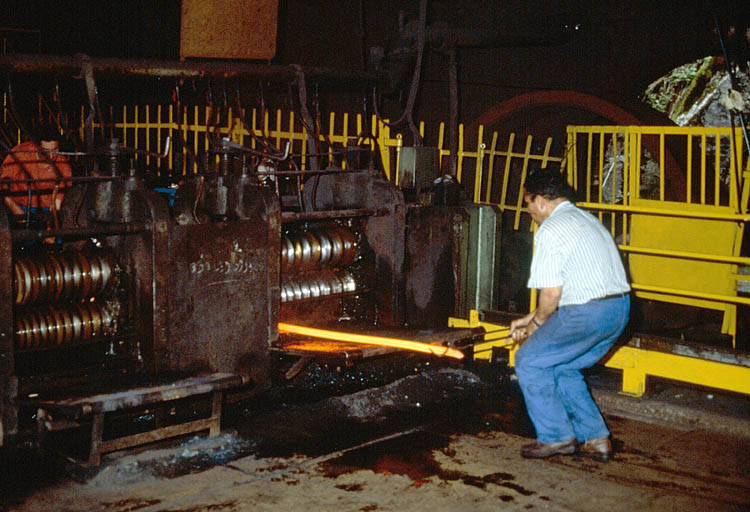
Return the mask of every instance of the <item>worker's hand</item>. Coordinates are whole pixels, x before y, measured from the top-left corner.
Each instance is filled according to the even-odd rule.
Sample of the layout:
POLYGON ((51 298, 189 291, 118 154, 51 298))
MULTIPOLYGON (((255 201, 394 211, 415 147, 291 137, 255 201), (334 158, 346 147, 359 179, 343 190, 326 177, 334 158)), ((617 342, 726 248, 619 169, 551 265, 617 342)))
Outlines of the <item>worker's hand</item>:
POLYGON ((509 335, 516 343, 524 340, 534 332, 536 328, 532 321, 534 314, 532 311, 532 313, 522 318, 511 321, 509 335))

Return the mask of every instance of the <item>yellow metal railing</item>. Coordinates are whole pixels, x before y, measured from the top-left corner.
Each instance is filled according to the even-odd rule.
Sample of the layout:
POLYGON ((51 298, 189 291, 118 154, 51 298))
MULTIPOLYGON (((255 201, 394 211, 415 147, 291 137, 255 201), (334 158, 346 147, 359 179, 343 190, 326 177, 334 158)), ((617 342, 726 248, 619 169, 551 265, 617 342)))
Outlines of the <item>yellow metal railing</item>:
MULTIPOLYGON (((180 144, 172 144, 167 162, 167 172, 171 175, 184 176, 198 171, 198 163, 194 158, 191 169, 185 158, 181 158, 182 169, 174 169, 174 150, 181 150, 184 156, 191 154, 195 156, 207 151, 212 137, 229 137, 256 150, 260 139, 281 149, 289 142, 291 152, 300 156, 302 170, 307 167, 308 152, 307 145, 307 130, 293 112, 285 113, 281 110, 259 112, 255 109, 238 113, 229 108, 223 113, 207 107, 183 107, 178 114, 173 105, 135 105, 109 111, 109 121, 105 127, 98 123, 92 123, 92 130, 96 133, 103 131, 105 135, 119 137, 123 145, 149 151, 158 151, 168 136, 180 138, 180 144)), ((329 113, 327 131, 318 134, 318 140, 325 145, 324 153, 333 160, 337 150, 364 143, 375 149, 377 145, 386 175, 390 180, 392 164, 391 148, 401 145, 401 139, 391 137, 388 124, 372 115, 369 131, 365 125, 365 118, 360 114, 352 116, 345 112, 338 121, 335 113, 329 113)), ((81 107, 79 137, 84 138, 85 110, 81 107)), ((152 157, 144 155, 135 155, 136 161, 144 160, 147 166, 152 163, 152 157)), ((346 162, 343 158, 339 164, 346 168, 346 162)))
MULTIPOLYGON (((175 136, 178 131, 187 148, 182 151, 196 155, 209 149, 210 136, 228 136, 240 143, 256 148, 258 138, 264 138, 280 150, 289 141, 292 153, 301 155, 301 168, 307 168, 307 129, 293 112, 244 110, 238 114, 229 108, 223 116, 207 107, 184 107, 179 116, 172 105, 166 106, 135 105, 109 111, 109 122, 104 129, 97 123, 92 124, 93 131, 102 130, 120 138, 124 145, 154 152, 162 147, 167 136, 175 136)), ((520 143, 512 132, 504 142, 496 131, 491 134, 489 149, 485 141, 484 127, 479 126, 476 134, 465 134, 463 125, 459 125, 459 145, 457 153, 457 179, 466 186, 475 202, 496 205, 516 212, 516 228, 523 210, 520 188, 530 163, 535 162, 545 168, 551 162, 562 163, 562 157, 551 156, 552 138, 546 139, 543 152, 535 153, 531 135, 520 143), (469 135, 476 137, 475 147, 468 147, 469 135), (519 166, 522 174, 511 181, 512 174, 519 166)), ((326 126, 321 126, 318 137, 330 159, 334 158, 336 150, 363 143, 378 151, 386 178, 395 182, 403 139, 400 133, 392 133, 388 122, 373 116, 366 125, 364 116, 329 113, 326 126)), ((437 144, 441 160, 451 153, 445 146, 445 124, 438 125, 437 144)), ((175 169, 171 152, 167 167, 169 174, 183 175, 197 171, 197 161, 190 170, 182 158, 183 169, 175 169)), ((146 166, 152 164, 152 156, 136 155, 136 160, 145 159, 146 166)), ((85 114, 82 107, 79 134, 82 139, 85 114)), ((420 134, 425 138, 425 124, 419 123, 420 134)), ((172 144, 172 153, 179 146, 172 144)))
POLYGON ((622 251, 626 253, 634 290, 639 297, 723 311, 722 332, 735 338, 737 304, 750 305, 750 298, 737 296, 737 265, 750 265, 750 258, 739 255, 745 227, 750 220, 747 201, 750 194, 750 161, 744 153, 741 131, 728 128, 617 126, 569 126, 566 166, 569 179, 585 200, 578 205, 598 213, 601 220, 608 224, 622 251))

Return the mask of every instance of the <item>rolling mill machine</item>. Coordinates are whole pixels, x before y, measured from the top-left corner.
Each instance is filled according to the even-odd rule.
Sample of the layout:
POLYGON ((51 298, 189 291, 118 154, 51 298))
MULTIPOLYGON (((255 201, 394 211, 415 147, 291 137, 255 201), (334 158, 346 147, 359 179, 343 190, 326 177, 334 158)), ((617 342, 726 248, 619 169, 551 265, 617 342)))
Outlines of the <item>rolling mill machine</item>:
POLYGON ((0 385, 3 439, 18 434, 20 423, 33 416, 42 431, 79 425, 92 429, 89 462, 97 465, 101 454, 159 439, 206 429, 218 434, 223 392, 231 388, 247 396, 270 387, 278 354, 292 355, 302 363, 321 356, 351 360, 389 352, 383 347, 340 342, 316 342, 304 334, 291 334, 289 324, 402 338, 423 339, 423 352, 461 357, 460 352, 444 347, 467 331, 423 331, 444 325, 457 310, 489 304, 495 284, 490 275, 481 279, 466 270, 466 255, 480 245, 485 259, 497 256, 495 214, 490 207, 446 205, 446 193, 433 205, 429 189, 438 173, 435 148, 404 148, 400 176, 405 189, 395 187, 374 166, 301 170, 286 164, 291 151, 266 147, 263 152, 219 136, 212 141, 198 172, 187 176, 170 199, 150 188, 132 164, 133 153, 145 153, 155 160, 167 156, 130 148, 111 138, 95 151, 96 167, 65 180, 64 201, 53 228, 33 228, 5 214, 0 215, 0 385), (192 397, 205 397, 209 417, 156 421, 152 429, 118 437, 104 427, 104 415, 192 397), (468 297, 467 290, 480 290, 481 299, 468 297))

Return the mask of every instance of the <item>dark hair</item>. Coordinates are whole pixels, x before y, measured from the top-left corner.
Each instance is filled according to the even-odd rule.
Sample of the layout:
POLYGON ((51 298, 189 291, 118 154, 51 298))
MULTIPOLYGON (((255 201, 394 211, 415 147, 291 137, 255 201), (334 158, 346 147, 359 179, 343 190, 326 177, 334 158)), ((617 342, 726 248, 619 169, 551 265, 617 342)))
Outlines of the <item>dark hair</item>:
POLYGON ((525 191, 532 196, 541 195, 550 201, 559 198, 573 199, 575 195, 575 191, 569 186, 563 174, 558 171, 547 169, 535 169, 529 173, 524 184, 525 191))
POLYGON ((34 141, 38 143, 42 141, 60 141, 61 137, 58 127, 53 124, 49 123, 42 123, 35 128, 34 133, 34 141))

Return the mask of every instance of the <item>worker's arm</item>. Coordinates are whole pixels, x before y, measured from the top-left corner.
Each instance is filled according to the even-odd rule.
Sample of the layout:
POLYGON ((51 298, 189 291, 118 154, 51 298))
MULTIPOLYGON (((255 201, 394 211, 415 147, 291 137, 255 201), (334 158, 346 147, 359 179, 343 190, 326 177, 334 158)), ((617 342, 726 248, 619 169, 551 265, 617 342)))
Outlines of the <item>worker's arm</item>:
POLYGON ((538 329, 537 324, 542 325, 549 317, 557 309, 562 292, 562 287, 541 288, 539 291, 537 309, 531 312, 525 316, 512 322, 510 326, 510 335, 514 341, 519 341, 525 339, 538 329))
POLYGON ((24 215, 25 213, 22 207, 14 200, 10 196, 6 196, 3 198, 5 204, 12 214, 19 216, 24 215))

